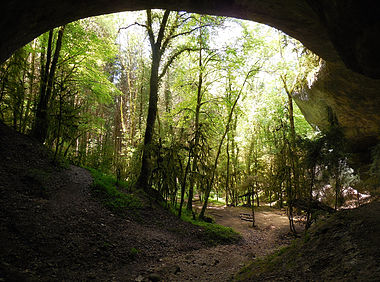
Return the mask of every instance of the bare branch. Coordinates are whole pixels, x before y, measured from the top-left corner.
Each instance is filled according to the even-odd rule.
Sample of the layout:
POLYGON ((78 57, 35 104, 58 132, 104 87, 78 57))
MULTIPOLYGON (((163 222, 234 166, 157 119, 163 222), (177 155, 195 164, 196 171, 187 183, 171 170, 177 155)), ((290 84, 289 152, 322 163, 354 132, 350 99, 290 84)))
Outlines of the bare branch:
POLYGON ((213 102, 219 102, 223 99, 221 97, 217 97, 203 102, 202 101, 201 106, 203 106, 205 104, 213 102))
POLYGON ((182 108, 176 113, 173 115, 178 115, 185 111, 189 111, 194 113, 196 112, 192 109, 187 107, 183 107, 185 108, 182 108))
POLYGON ((172 36, 171 39, 173 39, 177 37, 190 34, 195 31, 202 28, 207 27, 213 26, 209 24, 207 24, 205 25, 198 26, 188 31, 179 33, 172 36))
POLYGON ((137 25, 138 26, 143 27, 147 29, 148 29, 148 26, 137 22, 136 22, 134 23, 133 23, 125 27, 121 27, 118 29, 118 33, 120 33, 121 30, 126 30, 133 26, 137 25))

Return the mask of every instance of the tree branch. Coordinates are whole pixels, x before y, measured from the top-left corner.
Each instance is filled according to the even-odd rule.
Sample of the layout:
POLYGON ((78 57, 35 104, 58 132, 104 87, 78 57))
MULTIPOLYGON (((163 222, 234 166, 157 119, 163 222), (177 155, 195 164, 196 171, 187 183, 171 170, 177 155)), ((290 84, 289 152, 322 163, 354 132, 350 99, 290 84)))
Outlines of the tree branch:
POLYGON ((163 77, 170 66, 176 58, 184 52, 187 51, 195 51, 200 50, 196 48, 186 47, 185 48, 177 50, 167 61, 160 75, 159 76, 159 81, 163 77))
POLYGON ((156 44, 160 47, 161 47, 162 39, 163 41, 165 29, 168 21, 169 16, 171 11, 169 10, 165 10, 162 21, 160 27, 159 32, 157 37, 157 41, 156 44))
POLYGON ((125 30, 130 28, 131 27, 135 25, 139 25, 137 26, 143 27, 147 29, 148 29, 148 26, 137 22, 136 22, 134 23, 133 23, 125 27, 121 27, 118 29, 118 33, 120 33, 121 30, 125 30))
POLYGON ((177 37, 190 34, 195 31, 202 28, 207 27, 213 26, 209 24, 207 24, 205 25, 198 26, 188 31, 179 33, 172 36, 171 39, 173 39, 177 37))
POLYGON ((149 8, 147 11, 146 9, 147 19, 147 24, 146 28, 148 33, 149 40, 152 47, 153 48, 154 48, 155 42, 154 33, 153 35, 152 20, 152 16, 151 11, 149 8))

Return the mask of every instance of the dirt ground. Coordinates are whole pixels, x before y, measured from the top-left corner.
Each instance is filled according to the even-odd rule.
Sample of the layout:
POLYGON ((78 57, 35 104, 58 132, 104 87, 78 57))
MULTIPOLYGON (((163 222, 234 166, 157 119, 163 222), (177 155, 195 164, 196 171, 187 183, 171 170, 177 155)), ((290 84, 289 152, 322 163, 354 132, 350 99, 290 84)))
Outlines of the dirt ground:
MULTIPOLYGON (((159 206, 148 206, 137 211, 129 211, 125 217, 117 216, 103 206, 91 193, 91 176, 87 170, 73 166, 62 168, 53 164, 49 153, 38 142, 11 129, 0 122, 0 281, 200 281, 229 281, 244 265, 261 257, 290 242, 288 220, 284 212, 264 207, 256 211, 256 227, 252 228, 250 222, 240 220, 239 213, 249 213, 250 209, 227 207, 210 207, 207 212, 217 223, 231 227, 242 235, 243 239, 234 244, 209 247, 203 229, 181 220, 159 206)), ((289 248, 274 256, 269 257, 270 264, 254 264, 244 268, 235 278, 246 281, 379 281, 380 273, 380 202, 374 202, 353 210, 341 211, 312 227, 309 233, 289 248)))
POLYGON ((249 223, 240 221, 238 216, 241 210, 232 208, 207 210, 219 223, 232 227, 241 233, 244 239, 238 244, 209 247, 203 229, 181 220, 160 207, 146 207, 136 212, 131 211, 124 218, 115 215, 92 196, 90 186, 92 180, 88 170, 73 166, 65 168, 59 167, 52 163, 50 154, 38 142, 11 129, 0 122, 0 281, 155 281, 159 280, 172 281, 220 281, 227 280, 247 262, 256 256, 260 256, 287 242, 287 222, 286 217, 274 211, 264 211, 257 214, 258 229, 249 228, 249 223))
POLYGON ((358 208, 350 210, 342 210, 312 226, 306 235, 298 240, 288 248, 279 253, 252 264, 241 271, 235 278, 239 281, 380 281, 380 202, 375 200, 358 208))
MULTIPOLYGON (((292 237, 289 233, 289 222, 287 216, 281 211, 269 208, 260 208, 256 213, 256 227, 252 229, 252 223, 247 221, 240 220, 240 213, 251 213, 250 209, 241 207, 221 207, 215 206, 209 208, 206 214, 215 219, 216 223, 230 227, 241 234, 244 240, 238 244, 217 246, 209 248, 200 249, 189 252, 176 254, 168 256, 163 256, 158 263, 150 266, 149 270, 166 281, 230 281, 235 274, 247 263, 251 262, 254 258, 263 256, 270 253, 279 248, 290 243, 292 237)), ((145 276, 141 276, 137 280, 141 279, 145 276)))

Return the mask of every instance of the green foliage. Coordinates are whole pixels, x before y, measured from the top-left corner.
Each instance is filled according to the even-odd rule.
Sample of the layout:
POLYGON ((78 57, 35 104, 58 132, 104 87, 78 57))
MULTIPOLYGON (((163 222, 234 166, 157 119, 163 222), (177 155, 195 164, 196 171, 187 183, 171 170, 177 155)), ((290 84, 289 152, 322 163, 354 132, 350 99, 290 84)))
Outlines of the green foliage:
POLYGON ((136 258, 140 251, 137 249, 133 247, 132 247, 129 252, 129 256, 133 259, 137 259, 136 258))
MULTIPOLYGON (((204 233, 203 238, 208 244, 212 246, 220 244, 229 244, 237 242, 241 239, 241 235, 233 230, 232 228, 219 225, 215 223, 211 223, 200 220, 194 220, 191 212, 183 208, 181 219, 192 224, 204 228, 204 233)), ((179 213, 175 209, 175 214, 179 213)))
MULTIPOLYGON (((296 100, 306 88, 318 69, 320 60, 298 42, 269 27, 241 20, 171 11, 163 36, 161 58, 159 85, 157 119, 149 148, 152 174, 146 176, 150 186, 169 202, 176 203, 182 187, 189 192, 191 185, 195 194, 217 191, 230 204, 241 204, 245 202, 240 196, 254 189, 260 200, 275 202, 282 207, 293 186, 297 186, 296 198, 303 198, 322 193, 328 196, 330 205, 334 202, 331 192, 324 192, 326 186, 337 187, 337 191, 357 180, 348 166, 337 121, 331 112, 331 131, 318 135, 307 122, 295 103, 293 111, 295 138, 294 145, 288 94, 296 100), (229 113, 237 97, 239 98, 228 126, 224 142, 219 142, 226 129, 229 113), (184 49, 193 50, 177 56, 171 57, 184 49)), ((83 19, 66 26, 49 108, 50 123, 46 144, 55 154, 54 160, 69 159, 73 164, 89 166, 114 175, 131 183, 136 181, 141 165, 141 157, 145 147, 143 138, 147 120, 151 55, 149 49, 149 37, 142 32, 142 26, 133 22, 143 23, 146 12, 137 12, 124 17, 123 23, 116 23, 114 15, 83 19)), ((0 69, 0 117, 19 131, 27 133, 33 125, 33 116, 38 98, 42 72, 45 65, 48 34, 44 34, 14 54, 0 69)), ((156 40, 164 11, 153 10, 151 27, 156 40)), ((378 165, 375 157, 370 179, 364 187, 375 187, 380 179, 378 165)), ((128 206, 128 201, 122 197, 107 204, 114 209, 124 205, 128 206)), ((100 186, 110 187, 115 185, 103 179, 100 186)), ((58 36, 55 29, 53 44, 58 36)), ((110 189, 105 188, 107 194, 113 194, 110 189)))
MULTIPOLYGON (((288 254, 295 251, 297 246, 294 240, 292 245, 285 247, 281 248, 273 253, 264 257, 255 259, 255 261, 243 267, 234 278, 234 281, 247 281, 251 280, 253 276, 256 277, 260 277, 260 274, 265 273, 272 271, 277 267, 279 260, 281 260, 284 254, 288 254)), ((291 265, 292 261, 289 261, 289 266, 291 265)))
POLYGON ((125 182, 120 182, 119 188, 116 184, 116 179, 112 176, 104 174, 94 169, 87 168, 91 173, 93 180, 92 188, 94 195, 102 201, 104 205, 114 212, 121 215, 125 215, 128 210, 134 210, 138 209, 142 207, 142 203, 139 198, 132 194, 128 194, 124 189, 129 188, 129 184, 125 182), (119 190, 123 189, 124 191, 119 190))

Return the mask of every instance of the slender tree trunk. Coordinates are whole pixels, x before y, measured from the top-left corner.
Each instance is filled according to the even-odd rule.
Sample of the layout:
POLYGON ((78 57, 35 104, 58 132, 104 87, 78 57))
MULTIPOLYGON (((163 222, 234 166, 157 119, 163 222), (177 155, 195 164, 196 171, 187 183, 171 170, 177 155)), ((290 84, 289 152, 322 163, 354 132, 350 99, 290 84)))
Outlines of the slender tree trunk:
POLYGON ((50 68, 49 68, 52 51, 52 45, 53 29, 49 33, 49 38, 48 45, 47 58, 44 76, 41 81, 40 98, 39 103, 37 107, 36 117, 36 121, 35 126, 33 132, 33 136, 39 140, 42 144, 45 141, 47 136, 49 123, 48 110, 48 106, 51 98, 56 69, 60 53, 65 26, 62 26, 59 30, 52 62, 50 68))
POLYGON ((208 204, 208 200, 214 181, 217 166, 219 157, 220 155, 222 146, 225 138, 229 130, 230 125, 234 111, 241 94, 241 92, 240 92, 234 102, 230 111, 224 133, 220 141, 219 145, 214 164, 212 168, 212 173, 210 181, 208 183, 204 199, 204 203, 202 207, 202 209, 199 216, 200 219, 203 219, 208 204))
POLYGON ((290 125, 291 143, 289 147, 291 167, 292 169, 294 188, 294 192, 290 183, 288 195, 288 201, 290 228, 293 233, 296 234, 296 231, 294 226, 293 215, 293 201, 297 196, 299 192, 299 186, 298 167, 295 153, 296 149, 295 140, 295 131, 294 120, 293 107, 293 103, 290 91, 287 88, 285 82, 284 83, 288 98, 289 120, 290 125))
POLYGON ((255 182, 256 186, 256 199, 257 207, 260 207, 260 202, 259 197, 258 190, 257 186, 258 188, 258 182, 257 181, 255 182))
POLYGON ((148 186, 148 181, 150 177, 151 171, 151 160, 150 162, 152 147, 151 149, 152 144, 154 128, 157 113, 158 91, 158 74, 160 59, 159 49, 157 48, 153 48, 151 73, 150 78, 150 86, 149 99, 148 114, 146 124, 146 128, 144 138, 144 147, 143 151, 141 169, 139 178, 138 183, 139 187, 149 191, 148 186))
MULTIPOLYGON (((138 129, 141 134, 142 131, 142 124, 143 112, 143 108, 144 100, 143 102, 144 85, 145 84, 141 83, 140 90, 140 95, 139 108, 138 125, 138 129)), ((141 80, 144 81, 144 65, 142 66, 143 70, 141 77, 141 80)))
MULTIPOLYGON (((27 103, 21 129, 21 133, 25 133, 26 129, 26 127, 30 118, 29 117, 30 110, 33 96, 34 88, 35 67, 35 52, 33 51, 31 55, 31 64, 29 78, 29 98, 27 101, 27 103)), ((31 47, 34 51, 35 50, 36 44, 36 39, 31 43, 31 47)))
POLYGON ((189 194, 187 205, 187 210, 192 211, 192 203, 194 190, 195 178, 195 173, 197 169, 198 157, 199 137, 200 133, 199 131, 200 113, 202 98, 203 71, 202 69, 203 65, 202 58, 202 32, 200 28, 200 44, 198 64, 199 70, 198 80, 197 93, 197 103, 195 111, 195 115, 194 130, 195 134, 193 148, 193 157, 192 170, 192 174, 190 179, 189 194))
POLYGON ((226 206, 228 206, 228 197, 229 191, 230 173, 230 162, 229 145, 229 139, 227 135, 227 146, 226 150, 227 156, 227 164, 226 181, 226 185, 225 198, 226 206))
MULTIPOLYGON (((53 34, 53 30, 50 30, 49 32, 47 49, 46 50, 46 61, 44 62, 45 57, 45 53, 41 54, 41 72, 40 74, 41 78, 40 82, 39 101, 37 105, 36 112, 35 122, 33 127, 32 134, 34 137, 43 142, 45 138, 42 138, 43 133, 41 133, 45 117, 44 113, 47 109, 46 96, 46 88, 49 72, 51 60, 52 48, 53 34)), ((44 49, 43 47, 43 51, 45 51, 44 49)))
POLYGON ((180 218, 182 213, 182 209, 184 201, 185 190, 186 186, 186 181, 188 173, 190 166, 191 154, 191 150, 189 150, 188 160, 187 163, 184 174, 184 178, 181 187, 181 197, 179 210, 178 215, 179 219, 180 218))
POLYGON ((315 166, 314 164, 311 170, 311 178, 309 190, 309 199, 308 204, 307 219, 305 229, 307 230, 311 225, 312 217, 311 208, 311 204, 313 197, 313 189, 315 177, 315 166))
POLYGON ((254 200, 255 188, 253 185, 252 190, 252 203, 251 207, 252 217, 252 227, 255 227, 255 215, 254 204, 254 200))
POLYGON ((59 149, 60 141, 61 130, 62 120, 62 109, 63 99, 62 94, 60 91, 59 98, 59 107, 58 122, 58 126, 57 131, 55 151, 53 160, 55 163, 59 149))
POLYGON ((144 138, 144 144, 141 167, 140 174, 137 183, 138 187, 143 189, 146 191, 150 190, 149 183, 152 168, 151 167, 152 144, 153 138, 154 128, 157 112, 158 93, 159 83, 159 68, 163 50, 161 50, 161 44, 164 37, 164 33, 170 12, 166 9, 160 26, 160 30, 156 40, 155 40, 153 32, 152 23, 151 11, 147 10, 148 33, 152 51, 152 60, 149 87, 150 85, 148 113, 144 138))

